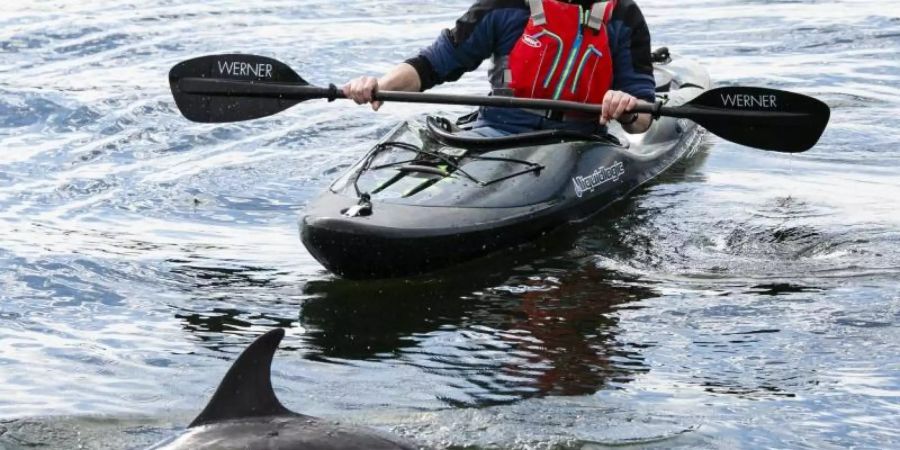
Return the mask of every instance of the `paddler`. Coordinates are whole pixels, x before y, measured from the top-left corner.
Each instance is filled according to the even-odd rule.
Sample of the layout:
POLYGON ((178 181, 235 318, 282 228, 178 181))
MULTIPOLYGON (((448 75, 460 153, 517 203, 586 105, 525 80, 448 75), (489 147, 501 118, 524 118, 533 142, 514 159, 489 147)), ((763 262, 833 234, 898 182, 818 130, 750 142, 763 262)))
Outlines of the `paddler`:
POLYGON ((372 102, 373 93, 379 90, 408 91, 424 91, 445 82, 458 80, 465 72, 473 71, 487 58, 493 59, 489 72, 493 95, 577 101, 587 103, 603 103, 599 118, 579 113, 563 113, 551 111, 486 107, 480 109, 472 126, 474 133, 490 137, 543 129, 560 128, 592 133, 602 132, 609 121, 616 119, 629 134, 647 131, 652 119, 650 115, 629 112, 639 100, 654 102, 655 86, 651 61, 651 40, 647 24, 637 4, 632 0, 612 0, 599 2, 592 0, 478 0, 456 23, 452 29, 444 30, 432 44, 379 78, 366 76, 353 79, 343 87, 344 93, 359 104, 371 103, 373 109, 378 110, 382 102, 372 102))

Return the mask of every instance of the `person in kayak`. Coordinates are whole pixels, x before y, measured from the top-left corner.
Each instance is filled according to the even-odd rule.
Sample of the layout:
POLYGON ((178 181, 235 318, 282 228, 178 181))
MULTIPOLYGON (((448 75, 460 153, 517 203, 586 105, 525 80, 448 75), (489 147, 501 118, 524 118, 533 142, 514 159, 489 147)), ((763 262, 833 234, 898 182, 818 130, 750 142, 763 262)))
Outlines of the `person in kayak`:
POLYGON ((443 31, 434 43, 380 77, 364 76, 353 79, 342 87, 344 93, 359 104, 369 103, 376 112, 382 104, 372 99, 377 90, 424 91, 444 82, 458 80, 465 72, 474 71, 485 59, 492 58, 492 66, 488 71, 492 86, 492 95, 511 95, 519 97, 556 99, 603 104, 599 118, 579 113, 563 113, 540 110, 482 107, 472 127, 475 133, 490 137, 543 129, 569 129, 591 133, 604 132, 607 122, 617 120, 628 133, 646 132, 653 118, 649 115, 629 112, 641 100, 655 102, 655 85, 651 60, 651 42, 647 24, 637 4, 632 0, 612 0, 600 2, 588 0, 479 0, 456 23, 454 28, 443 31))

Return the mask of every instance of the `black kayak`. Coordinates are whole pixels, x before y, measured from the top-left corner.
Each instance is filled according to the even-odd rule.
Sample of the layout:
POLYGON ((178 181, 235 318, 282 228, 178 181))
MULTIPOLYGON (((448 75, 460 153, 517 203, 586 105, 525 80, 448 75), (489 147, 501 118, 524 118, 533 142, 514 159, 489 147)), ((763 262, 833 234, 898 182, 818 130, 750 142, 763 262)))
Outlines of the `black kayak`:
MULTIPOLYGON (((547 130, 497 138, 487 138, 459 135, 456 125, 445 119, 430 116, 423 122, 405 122, 388 133, 372 150, 309 205, 300 221, 302 242, 313 256, 331 272, 352 279, 400 277, 428 272, 526 242, 563 225, 585 219, 611 205, 697 149, 703 130, 688 120, 664 117, 657 119, 644 135, 627 135, 613 124, 609 135, 601 136, 554 130, 547 130)), ((711 87, 708 74, 700 65, 685 59, 675 58, 654 64, 658 98, 668 106, 682 105, 711 87)))

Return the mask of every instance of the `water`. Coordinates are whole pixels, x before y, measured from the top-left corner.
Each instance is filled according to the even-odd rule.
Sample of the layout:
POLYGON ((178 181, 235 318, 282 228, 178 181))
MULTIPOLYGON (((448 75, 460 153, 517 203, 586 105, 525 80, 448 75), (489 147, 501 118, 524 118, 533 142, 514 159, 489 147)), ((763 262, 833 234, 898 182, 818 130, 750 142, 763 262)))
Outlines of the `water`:
MULTIPOLYGON (((347 105, 310 102, 270 118, 239 124, 199 125, 180 118, 168 93, 166 74, 171 65, 195 55, 235 51, 266 54, 287 62, 315 84, 382 72, 428 43, 469 5, 469 1, 423 2, 388 0, 340 5, 325 1, 190 2, 5 1, 0 12, 0 448, 137 448, 177 432, 201 409, 232 359, 254 337, 275 325, 289 329, 274 366, 275 389, 292 409, 393 431, 435 447, 596 448, 612 445, 658 448, 887 448, 900 446, 900 146, 895 120, 900 110, 900 11, 891 3, 871 0, 803 1, 640 1, 656 43, 705 62, 717 83, 771 86, 817 96, 832 106, 832 122, 816 149, 794 156, 752 150, 711 137, 700 154, 589 224, 442 274, 397 282, 351 283, 329 276, 298 243, 296 219, 310 199, 394 123, 431 109, 421 105, 387 105, 379 114, 347 105)), ((482 72, 440 89, 466 93, 485 92, 482 72)))

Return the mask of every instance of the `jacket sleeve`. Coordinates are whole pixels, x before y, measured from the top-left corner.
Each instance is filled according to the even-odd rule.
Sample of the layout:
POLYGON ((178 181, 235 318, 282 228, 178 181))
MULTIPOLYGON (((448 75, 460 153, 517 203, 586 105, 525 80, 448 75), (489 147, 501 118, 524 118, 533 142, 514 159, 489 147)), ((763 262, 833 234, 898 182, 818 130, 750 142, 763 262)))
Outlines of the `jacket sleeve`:
POLYGON ((421 50, 417 56, 406 60, 418 73, 423 91, 444 82, 457 80, 465 73, 477 69, 484 60, 495 54, 503 55, 508 54, 515 42, 520 36, 529 17, 529 12, 526 1, 521 0, 479 0, 460 18, 456 21, 454 28, 442 31, 433 44, 421 50))
POLYGON ((638 5, 632 0, 623 0, 617 6, 609 23, 610 41, 610 49, 612 53, 614 75, 612 88, 626 92, 638 98, 651 102, 655 101, 655 83, 651 58, 651 40, 648 26, 638 5))

